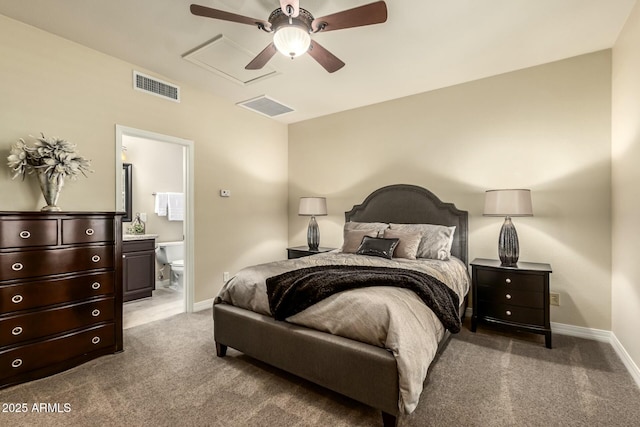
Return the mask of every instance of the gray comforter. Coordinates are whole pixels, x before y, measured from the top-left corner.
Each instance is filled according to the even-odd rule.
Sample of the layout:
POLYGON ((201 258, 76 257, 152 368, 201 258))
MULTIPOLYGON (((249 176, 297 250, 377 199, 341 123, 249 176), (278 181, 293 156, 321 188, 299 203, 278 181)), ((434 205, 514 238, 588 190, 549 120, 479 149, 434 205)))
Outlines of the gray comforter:
MULTIPOLYGON (((350 290, 333 295, 286 319, 289 322, 385 348, 393 354, 397 362, 400 389, 399 408, 402 413, 411 414, 417 405, 428 369, 436 353, 438 344, 444 333, 444 327, 434 314, 412 290, 384 286, 350 290)), ((265 279, 291 270, 321 265, 350 265, 381 266, 410 269, 426 273, 436 278, 454 290, 462 302, 469 289, 469 278, 467 270, 462 262, 454 258, 448 261, 420 259, 413 261, 405 259, 390 260, 374 257, 333 252, 313 256, 258 265, 243 269, 226 283, 216 299, 216 303, 223 302, 270 316, 265 279)))

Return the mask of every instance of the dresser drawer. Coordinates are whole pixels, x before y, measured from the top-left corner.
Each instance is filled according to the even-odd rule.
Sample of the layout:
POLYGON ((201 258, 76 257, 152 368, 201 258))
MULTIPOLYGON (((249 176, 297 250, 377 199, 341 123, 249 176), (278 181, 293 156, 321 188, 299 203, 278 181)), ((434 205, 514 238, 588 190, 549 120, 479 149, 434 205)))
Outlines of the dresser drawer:
POLYGON ((55 220, 4 220, 0 222, 0 248, 15 248, 35 246, 57 245, 57 226, 58 222, 55 220))
POLYGON ((103 295, 112 295, 114 291, 114 272, 104 272, 102 273, 94 273, 76 277, 61 279, 54 279, 21 283, 17 284, 0 286, 0 313, 7 313, 67 302, 72 302, 103 295))
POLYGON ((512 322, 545 327, 545 317, 543 309, 536 309, 492 302, 489 302, 480 300, 478 303, 478 315, 482 317, 488 317, 512 322))
POLYGON ((536 274, 525 274, 518 272, 514 272, 483 269, 476 269, 477 278, 477 282, 479 286, 485 285, 486 286, 500 287, 501 286, 505 288, 526 290, 542 292, 544 289, 544 276, 536 274))
POLYGON ((497 287, 477 286, 477 296, 478 300, 491 301, 504 304, 540 309, 544 308, 544 293, 541 291, 538 292, 523 290, 519 288, 501 286, 497 287))
POLYGON ((114 240, 114 225, 112 221, 96 218, 78 218, 74 219, 66 219, 62 220, 62 244, 88 243, 110 241, 114 240))
POLYGON ((36 338, 39 338, 89 326, 93 324, 104 322, 113 322, 114 312, 114 298, 109 298, 101 300, 79 303, 67 306, 53 308, 7 318, 0 320, 0 346, 10 345, 36 338))
POLYGON ((110 323, 88 329, 35 343, 14 348, 0 352, 0 380, 65 361, 71 358, 97 350, 115 345, 115 325, 110 323))
POLYGON ((113 245, 104 246, 96 246, 36 251, 28 251, 5 253, 0 253, 0 280, 7 280, 41 276, 104 268, 114 268, 113 245))

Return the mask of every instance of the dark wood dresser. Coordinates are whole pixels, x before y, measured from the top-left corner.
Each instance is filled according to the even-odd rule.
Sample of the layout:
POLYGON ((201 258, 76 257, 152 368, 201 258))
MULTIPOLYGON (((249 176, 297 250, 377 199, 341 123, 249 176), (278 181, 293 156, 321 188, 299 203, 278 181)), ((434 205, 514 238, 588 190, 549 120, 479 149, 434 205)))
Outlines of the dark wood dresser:
POLYGON ((0 388, 54 374, 103 355, 123 350, 122 329, 122 244, 121 213, 69 212, 45 213, 37 212, 0 212, 0 388))
POLYGON ((549 276, 552 271, 549 264, 518 262, 517 267, 505 267, 500 265, 500 261, 488 259, 474 259, 471 263, 472 268, 473 310, 471 330, 475 333, 478 322, 497 325, 508 328, 541 334, 545 335, 545 344, 547 348, 552 348, 552 335, 550 325, 549 286, 549 276))

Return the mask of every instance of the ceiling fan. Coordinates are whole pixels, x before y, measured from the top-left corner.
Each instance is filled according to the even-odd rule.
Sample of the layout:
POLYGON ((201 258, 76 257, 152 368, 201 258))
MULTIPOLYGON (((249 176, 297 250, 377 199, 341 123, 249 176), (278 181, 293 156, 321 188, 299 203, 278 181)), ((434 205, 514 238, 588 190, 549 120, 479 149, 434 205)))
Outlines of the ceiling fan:
POLYGON ((330 73, 336 72, 346 64, 315 41, 311 39, 311 34, 382 23, 387 20, 387 9, 384 1, 379 1, 318 18, 314 18, 310 12, 299 7, 299 0, 280 0, 281 7, 274 10, 266 21, 194 4, 190 6, 191 13, 195 15, 256 26, 263 31, 274 34, 272 42, 249 63, 245 68, 251 70, 261 69, 278 51, 292 58, 308 53, 312 57, 330 73))

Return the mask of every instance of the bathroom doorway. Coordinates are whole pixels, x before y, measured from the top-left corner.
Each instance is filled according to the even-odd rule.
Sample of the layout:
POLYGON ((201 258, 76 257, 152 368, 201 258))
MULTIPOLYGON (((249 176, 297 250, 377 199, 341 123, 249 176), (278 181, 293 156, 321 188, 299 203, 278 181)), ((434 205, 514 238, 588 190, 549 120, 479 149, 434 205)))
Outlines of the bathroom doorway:
MULTIPOLYGON (((124 289, 123 324, 125 329, 187 311, 193 310, 193 142, 175 137, 116 125, 116 210, 124 210, 127 205, 131 206, 131 222, 123 222, 125 261, 124 289), (132 266, 135 261, 147 266, 152 265, 153 276, 150 287, 146 285, 139 290, 131 277, 135 276, 139 280, 140 270, 134 271, 132 266), (134 233, 137 221, 136 215, 145 227, 142 235, 134 233), (172 196, 171 210, 168 215, 167 194, 172 196), (153 247, 162 250, 162 256, 154 256, 153 247), (166 246, 171 247, 170 260, 166 256, 166 246), (180 249, 181 256, 177 256, 176 247, 180 249), (137 252, 127 253, 129 247, 137 252)), ((149 267, 143 267, 142 271, 149 271, 149 267)))

